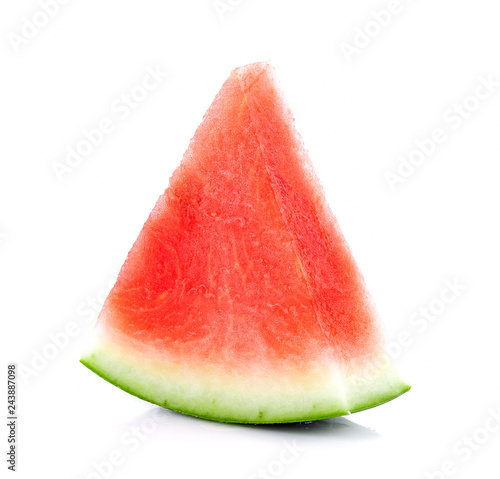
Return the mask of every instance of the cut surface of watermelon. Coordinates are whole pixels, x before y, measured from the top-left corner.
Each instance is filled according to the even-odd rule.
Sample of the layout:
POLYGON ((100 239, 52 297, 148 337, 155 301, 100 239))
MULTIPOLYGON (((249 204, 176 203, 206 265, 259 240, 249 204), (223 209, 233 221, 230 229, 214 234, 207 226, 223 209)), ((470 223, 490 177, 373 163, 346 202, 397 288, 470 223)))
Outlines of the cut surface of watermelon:
POLYGON ((80 361, 111 383, 139 397, 169 409, 219 421, 259 423, 294 422, 338 416, 379 405, 407 391, 409 387, 398 375, 385 354, 379 321, 355 261, 331 211, 274 77, 274 70, 266 63, 256 63, 234 70, 207 111, 165 193, 158 200, 132 248, 101 311, 90 346, 80 361))

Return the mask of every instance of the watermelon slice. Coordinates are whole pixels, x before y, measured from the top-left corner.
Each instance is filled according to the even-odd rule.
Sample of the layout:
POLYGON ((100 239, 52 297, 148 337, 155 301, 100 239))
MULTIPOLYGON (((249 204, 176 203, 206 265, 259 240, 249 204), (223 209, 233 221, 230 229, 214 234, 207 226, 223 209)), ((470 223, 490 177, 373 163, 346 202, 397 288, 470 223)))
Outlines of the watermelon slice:
POLYGON ((256 63, 234 70, 212 103, 163 195, 159 199, 132 248, 101 311, 90 346, 80 361, 112 384, 136 396, 169 409, 204 418, 228 422, 267 423, 304 421, 343 415, 385 403, 409 390, 385 356, 379 322, 358 268, 328 206, 309 159, 294 126, 293 118, 275 82, 274 71, 268 64, 256 63))

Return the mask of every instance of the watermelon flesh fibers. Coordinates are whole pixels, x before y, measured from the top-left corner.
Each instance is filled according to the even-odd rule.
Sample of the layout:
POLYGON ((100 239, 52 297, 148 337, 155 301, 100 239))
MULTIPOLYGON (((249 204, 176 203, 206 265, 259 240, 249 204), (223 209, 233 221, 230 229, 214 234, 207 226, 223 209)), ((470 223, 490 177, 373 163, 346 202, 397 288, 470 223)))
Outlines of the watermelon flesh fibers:
POLYGON ((309 159, 295 128, 293 118, 276 84, 272 67, 258 62, 233 71, 212 103, 163 195, 159 199, 132 248, 101 311, 90 346, 81 359, 86 366, 116 386, 150 402, 191 415, 227 422, 269 423, 302 421, 338 416, 379 405, 409 390, 387 359, 377 317, 358 268, 328 206, 309 159))

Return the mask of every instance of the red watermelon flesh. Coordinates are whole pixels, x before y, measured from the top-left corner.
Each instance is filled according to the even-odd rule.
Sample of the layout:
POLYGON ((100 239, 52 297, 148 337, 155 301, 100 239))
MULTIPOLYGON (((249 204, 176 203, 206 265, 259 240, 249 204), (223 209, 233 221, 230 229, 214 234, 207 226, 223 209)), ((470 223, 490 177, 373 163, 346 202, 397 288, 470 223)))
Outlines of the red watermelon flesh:
POLYGON ((104 305, 91 344, 81 361, 108 381, 137 396, 157 404, 192 415, 230 422, 290 422, 337 416, 381 404, 405 392, 410 387, 401 380, 384 354, 379 322, 356 263, 332 213, 294 124, 293 118, 277 86, 271 66, 259 62, 234 70, 207 111, 165 193, 160 197, 133 246, 104 305))

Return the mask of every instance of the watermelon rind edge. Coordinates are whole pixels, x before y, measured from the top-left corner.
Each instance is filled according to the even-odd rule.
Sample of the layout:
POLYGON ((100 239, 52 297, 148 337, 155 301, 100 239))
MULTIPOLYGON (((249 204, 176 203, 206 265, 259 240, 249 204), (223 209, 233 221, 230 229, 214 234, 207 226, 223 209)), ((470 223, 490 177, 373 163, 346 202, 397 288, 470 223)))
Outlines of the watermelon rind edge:
MULTIPOLYGON (((181 387, 174 381, 167 387, 146 368, 138 366, 146 360, 130 360, 135 353, 127 353, 126 358, 121 354, 117 355, 116 346, 110 346, 108 351, 106 342, 96 341, 90 349, 81 357, 80 362, 103 379, 126 392, 139 398, 167 409, 199 418, 229 423, 262 424, 305 422, 343 416, 375 407, 395 399, 409 390, 411 386, 400 379, 390 364, 387 371, 380 371, 379 376, 373 379, 375 387, 368 387, 363 391, 354 392, 347 407, 338 405, 334 396, 326 397, 322 394, 318 394, 318 400, 312 400, 305 407, 299 399, 295 408, 293 404, 294 393, 287 397, 282 393, 273 398, 272 394, 255 399, 252 395, 258 387, 247 389, 254 392, 249 395, 239 392, 228 396, 227 390, 215 391, 211 388, 199 395, 200 385, 195 383, 191 389, 189 381, 181 387), (197 392, 196 396, 192 396, 192 390, 197 392), (233 402, 238 405, 231 408, 233 402)), ((179 373, 176 382, 180 383, 179 378, 187 376, 179 373)), ((199 378, 194 377, 193 384, 199 378)))

